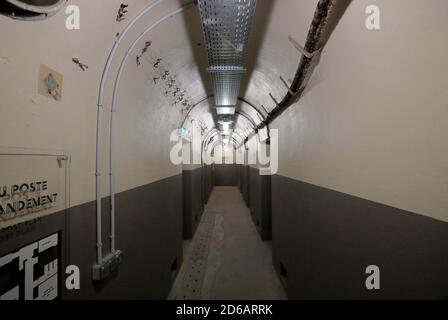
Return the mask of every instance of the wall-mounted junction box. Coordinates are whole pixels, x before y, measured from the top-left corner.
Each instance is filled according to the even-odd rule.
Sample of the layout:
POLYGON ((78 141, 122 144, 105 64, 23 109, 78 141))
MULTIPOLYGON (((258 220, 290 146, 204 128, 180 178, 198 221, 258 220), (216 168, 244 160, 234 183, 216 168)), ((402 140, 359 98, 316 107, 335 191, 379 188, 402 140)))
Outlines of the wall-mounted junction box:
POLYGON ((104 280, 110 276, 113 272, 117 270, 119 265, 121 264, 123 259, 123 255, 122 251, 118 250, 103 258, 102 264, 97 264, 93 265, 92 270, 92 279, 95 281, 99 281, 104 280))

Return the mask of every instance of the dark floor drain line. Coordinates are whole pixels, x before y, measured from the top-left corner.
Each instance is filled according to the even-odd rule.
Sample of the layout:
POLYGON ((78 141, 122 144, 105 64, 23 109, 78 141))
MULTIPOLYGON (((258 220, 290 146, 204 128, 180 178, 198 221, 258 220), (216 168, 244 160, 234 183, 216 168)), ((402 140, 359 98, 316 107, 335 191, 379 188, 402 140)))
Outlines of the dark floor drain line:
POLYGON ((241 299, 258 300, 287 299, 286 294, 272 265, 272 252, 269 245, 262 242, 251 219, 250 214, 236 188, 229 189, 224 187, 217 187, 214 192, 199 225, 193 240, 184 241, 184 255, 183 262, 169 298, 180 300, 195 300, 210 299, 214 300, 241 299))
POLYGON ((175 298, 177 299, 186 300, 201 299, 202 286, 206 272, 207 261, 213 232, 216 213, 215 211, 206 211, 204 213, 193 240, 192 245, 191 257, 183 263, 185 263, 183 267, 185 271, 182 281, 179 287, 179 291, 175 298))

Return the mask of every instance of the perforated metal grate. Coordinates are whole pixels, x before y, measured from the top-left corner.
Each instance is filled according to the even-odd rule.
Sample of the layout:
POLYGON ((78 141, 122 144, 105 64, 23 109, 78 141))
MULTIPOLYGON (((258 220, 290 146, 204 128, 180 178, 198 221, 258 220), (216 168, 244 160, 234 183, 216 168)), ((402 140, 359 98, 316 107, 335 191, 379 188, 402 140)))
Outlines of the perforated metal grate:
POLYGON ((189 257, 185 260, 179 275, 182 277, 171 294, 171 299, 182 300, 198 300, 202 298, 202 290, 207 270, 207 262, 209 255, 213 232, 214 230, 215 218, 218 212, 206 210, 205 211, 192 242, 192 248, 189 257))
POLYGON ((198 6, 203 29, 208 58, 208 71, 211 75, 216 107, 220 108, 229 106, 232 107, 236 106, 243 74, 246 72, 245 65, 245 60, 246 48, 253 19, 256 6, 256 0, 198 0, 198 6))
POLYGON ((230 66, 243 67, 245 50, 255 10, 256 4, 256 0, 199 0, 198 5, 203 28, 206 46, 208 53, 209 66, 230 66))

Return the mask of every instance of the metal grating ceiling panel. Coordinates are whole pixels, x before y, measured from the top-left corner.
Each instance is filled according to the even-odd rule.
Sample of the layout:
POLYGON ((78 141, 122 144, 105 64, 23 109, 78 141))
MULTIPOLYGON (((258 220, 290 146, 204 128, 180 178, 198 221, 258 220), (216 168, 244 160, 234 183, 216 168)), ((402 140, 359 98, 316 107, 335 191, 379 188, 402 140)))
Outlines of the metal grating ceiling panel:
POLYGON ((229 73, 213 73, 211 74, 215 97, 215 101, 216 107, 227 106, 235 106, 238 98, 241 81, 242 75, 239 73, 229 73))
POLYGON ((198 4, 205 40, 208 56, 209 66, 244 66, 244 55, 255 10, 256 4, 256 0, 199 0, 198 4))
POLYGON ((235 107, 237 103, 242 77, 246 71, 245 66, 245 57, 247 44, 256 6, 256 0, 198 0, 198 5, 208 57, 208 71, 211 75, 216 107, 220 110, 224 107, 235 107))

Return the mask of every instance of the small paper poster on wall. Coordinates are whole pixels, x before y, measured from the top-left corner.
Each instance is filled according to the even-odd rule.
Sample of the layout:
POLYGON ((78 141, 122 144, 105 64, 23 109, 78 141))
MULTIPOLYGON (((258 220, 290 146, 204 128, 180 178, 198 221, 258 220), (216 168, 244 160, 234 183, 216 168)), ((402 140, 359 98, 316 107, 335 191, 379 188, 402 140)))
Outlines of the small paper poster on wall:
POLYGON ((38 94, 42 95, 57 101, 61 101, 62 97, 62 93, 63 75, 56 71, 45 65, 41 65, 39 70, 38 85, 38 94))

